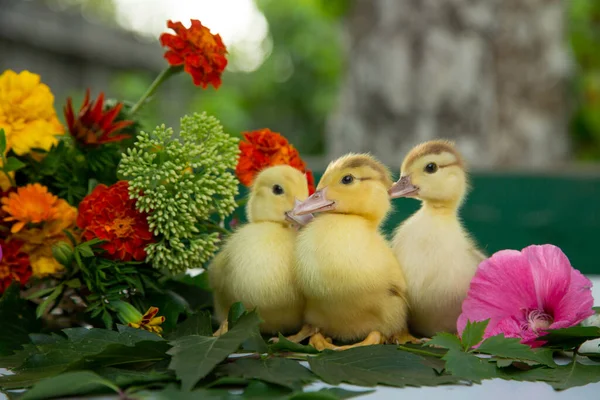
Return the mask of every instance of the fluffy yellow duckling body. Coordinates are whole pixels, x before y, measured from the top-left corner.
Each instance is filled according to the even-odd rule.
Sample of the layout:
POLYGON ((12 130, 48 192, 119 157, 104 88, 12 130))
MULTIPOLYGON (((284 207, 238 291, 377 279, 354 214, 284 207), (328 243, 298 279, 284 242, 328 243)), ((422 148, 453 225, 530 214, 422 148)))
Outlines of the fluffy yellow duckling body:
MULTIPOLYGON (((293 256, 297 230, 288 213, 298 201, 308 198, 308 188, 305 175, 290 166, 276 166, 263 170, 256 178, 251 188, 247 209, 248 223, 237 230, 229 237, 221 252, 216 256, 208 270, 210 281, 214 294, 214 302, 217 319, 221 322, 221 328, 214 335, 219 335, 227 331, 227 318, 229 309, 233 303, 241 301, 247 309, 256 308, 264 322, 261 326, 262 333, 294 332, 302 326, 304 301, 293 275, 293 256)), ((307 222, 297 218, 295 220, 303 223, 307 222)))
POLYGON ((422 207, 398 227, 393 238, 392 247, 404 270, 408 286, 408 297, 410 306, 409 325, 412 332, 429 338, 439 332, 456 332, 456 321, 461 311, 461 306, 478 265, 485 257, 477 248, 475 244, 463 227, 458 216, 458 211, 468 188, 468 181, 463 159, 450 141, 429 141, 416 147, 407 155, 402 164, 400 180, 389 190, 391 198, 406 197, 416 198, 422 201, 422 207))
POLYGON ((335 346, 330 343, 331 338, 346 342, 365 340, 355 345, 379 344, 385 341, 404 342, 413 338, 408 335, 407 320, 406 284, 401 268, 388 243, 379 231, 379 227, 391 207, 387 190, 392 183, 388 169, 370 156, 350 154, 331 163, 319 183, 316 193, 294 208, 293 214, 321 213, 299 232, 296 247, 296 275, 298 283, 306 299, 305 323, 314 328, 311 344, 317 348, 345 349, 353 346, 335 346))

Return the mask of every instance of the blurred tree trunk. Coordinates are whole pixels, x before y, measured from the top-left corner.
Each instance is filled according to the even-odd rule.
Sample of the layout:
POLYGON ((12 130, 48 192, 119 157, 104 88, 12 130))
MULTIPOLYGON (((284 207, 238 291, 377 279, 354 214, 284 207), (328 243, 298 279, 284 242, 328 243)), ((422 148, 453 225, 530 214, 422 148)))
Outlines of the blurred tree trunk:
POLYGON ((328 129, 328 156, 335 157, 349 151, 370 151, 392 166, 397 166, 408 150, 417 143, 434 138, 447 138, 455 140, 470 163, 479 167, 503 166, 542 167, 556 165, 569 159, 570 151, 568 131, 568 101, 566 87, 570 64, 564 36, 564 12, 561 0, 355 0, 346 23, 348 46, 348 68, 338 109, 330 118, 328 129))

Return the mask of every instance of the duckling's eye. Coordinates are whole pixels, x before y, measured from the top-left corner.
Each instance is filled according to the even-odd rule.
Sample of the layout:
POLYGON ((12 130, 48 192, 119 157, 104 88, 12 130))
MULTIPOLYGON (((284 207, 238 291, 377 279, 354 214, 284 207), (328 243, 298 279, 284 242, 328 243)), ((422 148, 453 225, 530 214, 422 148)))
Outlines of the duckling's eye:
POLYGON ((430 163, 426 165, 424 169, 425 172, 430 174, 434 173, 438 170, 438 166, 434 163, 430 163))
POLYGON ((273 194, 278 195, 282 195, 284 192, 284 190, 280 185, 276 184, 272 187, 272 190, 273 194))
POLYGON ((341 183, 346 185, 350 184, 354 181, 354 177, 351 175, 347 175, 342 178, 341 183))

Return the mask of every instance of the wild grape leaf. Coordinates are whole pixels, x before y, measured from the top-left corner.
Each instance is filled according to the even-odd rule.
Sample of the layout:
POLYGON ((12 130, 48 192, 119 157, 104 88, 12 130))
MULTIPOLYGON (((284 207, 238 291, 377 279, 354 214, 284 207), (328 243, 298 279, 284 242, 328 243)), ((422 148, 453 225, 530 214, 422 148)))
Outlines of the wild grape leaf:
POLYGON ((452 374, 452 376, 476 382, 497 377, 497 370, 495 365, 487 360, 478 357, 471 353, 456 350, 453 349, 448 351, 446 355, 442 359, 446 361, 446 370, 452 374))
POLYGON ((209 383, 203 385, 204 388, 211 388, 223 386, 246 387, 251 382, 247 379, 242 378, 230 377, 224 376, 226 377, 221 377, 209 383))
POLYGON ((502 369, 499 373, 499 377, 505 379, 521 381, 544 381, 551 385, 555 390, 564 390, 574 387, 588 385, 586 384, 600 382, 600 365, 587 365, 577 362, 566 365, 562 365, 552 368, 541 367, 528 370, 520 370, 513 368, 502 369))
POLYGON ((312 346, 308 345, 304 345, 297 343, 292 342, 285 338, 283 335, 279 334, 278 341, 270 345, 269 348, 270 351, 275 353, 280 352, 290 352, 299 353, 316 354, 320 352, 312 346))
POLYGON ((396 346, 387 345, 376 345, 355 348, 339 352, 327 351, 309 359, 309 363, 312 371, 326 382, 335 385, 344 382, 361 386, 375 386, 379 384, 399 387, 410 386, 433 386, 448 383, 456 383, 458 379, 448 375, 438 375, 431 366, 426 365, 425 358, 405 351, 398 351, 396 346))
POLYGON ((468 350, 482 341, 485 330, 490 320, 485 320, 487 321, 475 322, 467 321, 466 326, 461 335, 462 339, 462 345, 464 350, 468 350))
POLYGON ((119 387, 124 387, 136 384, 136 385, 148 383, 171 381, 175 381, 175 375, 170 371, 142 370, 124 369, 120 368, 109 367, 105 368, 102 368, 95 370, 96 373, 119 387))
POLYGON ((248 398, 264 400, 284 400, 288 399, 291 392, 292 391, 288 388, 256 380, 252 380, 242 394, 244 398, 248 398))
POLYGON ((501 334, 496 336, 490 337, 483 341, 480 346, 476 349, 477 352, 508 359, 533 361, 537 363, 552 367, 556 366, 553 357, 553 351, 547 348, 533 349, 530 346, 520 343, 520 339, 516 338, 505 338, 503 334, 501 334))
POLYGON ((591 327, 575 326, 577 327, 573 327, 554 330, 549 330, 546 335, 540 337, 539 340, 547 342, 543 346, 564 349, 566 350, 576 348, 586 341, 600 338, 600 327, 589 326, 591 327))
POLYGON ((95 373, 90 371, 77 371, 75 372, 68 372, 49 378, 43 379, 30 389, 19 399, 24 400, 39 400, 71 396, 80 396, 93 393, 112 391, 119 392, 119 388, 111 382, 95 373))
POLYGON ((205 400, 238 400, 242 399, 242 395, 235 395, 226 390, 220 389, 201 389, 190 391, 181 390, 174 385, 170 385, 162 390, 156 391, 141 391, 126 397, 138 400, 196 400, 200 399, 205 400))
POLYGON ((437 346, 445 348, 451 350, 461 350, 462 346, 461 341, 459 337, 453 334, 447 333, 439 333, 432 338, 432 339, 422 345, 432 347, 437 346))
POLYGON ((295 393, 288 397, 288 399, 293 400, 337 400, 353 398, 372 393, 374 392, 373 390, 365 391, 351 391, 340 388, 334 388, 325 388, 318 391, 309 392, 305 392, 295 393))
POLYGON ((21 349, 21 345, 29 342, 29 334, 38 331, 40 327, 40 322, 36 318, 35 309, 30 306, 30 303, 20 297, 20 287, 18 283, 12 283, 5 291, 0 300, 0 321, 2 321, 2 329, 0 329, 0 356, 10 355, 15 351, 21 349))
POLYGON ((225 334, 219 337, 209 337, 197 335, 193 335, 181 337, 169 343, 174 347, 167 353, 173 356, 169 368, 175 371, 178 378, 182 380, 182 388, 187 391, 191 390, 197 382, 213 370, 215 366, 225 359, 229 355, 237 350, 242 343, 252 335, 253 331, 257 328, 261 321, 256 313, 252 312, 241 317, 233 328, 225 334))
POLYGON ((206 312, 199 312, 189 316, 185 321, 178 325, 172 333, 167 337, 171 340, 191 335, 212 336, 212 325, 210 313, 206 312))
POLYGON ((0 357, 0 365, 9 363, 13 364, 20 358, 22 362, 13 369, 14 375, 0 377, 0 388, 11 389, 30 386, 41 379, 55 375, 70 369, 84 368, 88 365, 98 367, 112 365, 122 362, 130 362, 134 356, 136 361, 147 360, 147 352, 162 349, 163 358, 165 357, 166 341, 153 333, 123 326, 119 326, 119 331, 100 329, 73 328, 62 330, 66 337, 55 334, 48 335, 36 334, 30 335, 32 343, 24 346, 23 350, 19 351, 13 356, 9 356, 7 361, 0 357), (137 344, 141 344, 140 348, 136 348, 137 344), (141 342, 154 342, 144 344, 141 342))
POLYGON ((247 310, 241 302, 237 302, 233 304, 232 304, 229 310, 227 320, 228 318, 228 324, 229 328, 233 328, 242 315, 246 314, 247 310))
POLYGON ((313 373, 295 361, 283 358, 269 358, 267 359, 239 359, 234 362, 226 364, 220 367, 216 371, 217 375, 239 377, 250 379, 257 379, 279 385, 294 390, 299 390, 306 383, 314 381, 315 377, 313 373))

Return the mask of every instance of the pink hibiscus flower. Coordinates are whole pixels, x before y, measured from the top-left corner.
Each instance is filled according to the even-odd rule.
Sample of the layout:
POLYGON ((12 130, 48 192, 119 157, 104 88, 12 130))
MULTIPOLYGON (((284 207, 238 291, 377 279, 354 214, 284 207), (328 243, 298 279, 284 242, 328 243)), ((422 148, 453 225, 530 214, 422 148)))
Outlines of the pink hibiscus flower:
POLYGON ((543 345, 543 341, 536 340, 548 329, 556 329, 574 326, 593 314, 593 298, 591 292, 592 282, 573 268, 565 254, 558 247, 551 245, 532 245, 520 251, 510 250, 500 251, 481 263, 471 283, 467 297, 462 306, 462 312, 457 321, 458 332, 462 332, 468 320, 474 322, 490 319, 484 338, 501 334, 507 337, 521 338, 522 343, 535 347, 543 345))

